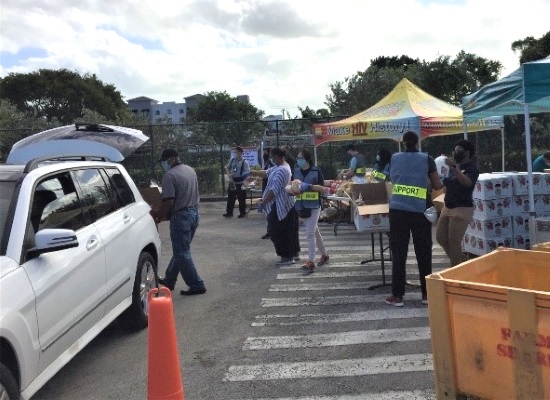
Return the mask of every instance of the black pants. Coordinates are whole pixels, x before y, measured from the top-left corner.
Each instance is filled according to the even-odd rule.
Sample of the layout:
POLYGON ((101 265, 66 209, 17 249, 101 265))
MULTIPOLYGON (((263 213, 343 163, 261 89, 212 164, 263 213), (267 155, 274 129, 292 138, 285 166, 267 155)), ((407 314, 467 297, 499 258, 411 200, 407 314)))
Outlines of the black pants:
POLYGON ((279 221, 278 218, 275 203, 267 217, 270 230, 270 237, 275 247, 276 254, 281 257, 286 258, 292 258, 297 252, 295 246, 295 242, 292 238, 295 230, 295 226, 297 219, 297 214, 294 207, 291 209, 283 220, 279 221))
POLYGON ((396 210, 390 209, 389 213, 390 229, 390 247, 393 259, 392 266, 392 295, 402 298, 405 292, 406 278, 406 264, 410 234, 412 233, 414 248, 416 256, 420 278, 422 294, 426 296, 426 282, 425 277, 432 273, 432 225, 426 218, 423 213, 396 210))
POLYGON ((228 195, 226 213, 232 215, 233 213, 236 199, 238 199, 239 205, 239 211, 241 215, 246 213, 246 204, 247 192, 242 187, 242 185, 237 185, 235 190, 232 189, 228 190, 228 195))

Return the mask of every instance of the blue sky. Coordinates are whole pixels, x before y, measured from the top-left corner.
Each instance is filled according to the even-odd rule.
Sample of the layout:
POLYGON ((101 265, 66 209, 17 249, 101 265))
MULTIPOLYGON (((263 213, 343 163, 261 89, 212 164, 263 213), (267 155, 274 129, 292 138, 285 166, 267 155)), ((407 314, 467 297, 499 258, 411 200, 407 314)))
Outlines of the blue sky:
POLYGON ((53 2, 33 0, 2 0, 0 11, 0 77, 12 72, 26 73, 43 68, 76 70, 81 73, 95 73, 103 82, 115 85, 127 99, 143 95, 162 102, 171 101, 182 102, 184 97, 209 91, 226 91, 233 96, 248 94, 254 105, 270 114, 280 114, 284 108, 293 116, 298 114, 298 107, 323 108, 332 83, 342 80, 368 68, 371 59, 381 56, 406 56, 431 61, 442 55, 453 57, 462 50, 504 64, 504 76, 518 67, 518 55, 511 51, 512 42, 530 36, 539 38, 549 31, 550 0, 524 0, 520 3, 491 0, 447 0, 443 1, 413 0, 383 1, 373 0, 182 0, 176 2, 165 0, 106 1, 60 0, 53 2))

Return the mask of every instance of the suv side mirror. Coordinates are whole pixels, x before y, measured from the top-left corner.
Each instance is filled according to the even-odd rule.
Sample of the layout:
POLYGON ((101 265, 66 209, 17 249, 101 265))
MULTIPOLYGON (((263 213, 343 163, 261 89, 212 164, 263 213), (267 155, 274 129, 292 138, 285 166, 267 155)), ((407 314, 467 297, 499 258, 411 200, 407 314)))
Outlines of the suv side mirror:
POLYGON ((52 252, 66 249, 76 247, 79 245, 76 234, 73 230, 65 229, 44 229, 39 231, 35 235, 35 241, 36 247, 30 250, 29 256, 34 257, 44 253, 52 252))

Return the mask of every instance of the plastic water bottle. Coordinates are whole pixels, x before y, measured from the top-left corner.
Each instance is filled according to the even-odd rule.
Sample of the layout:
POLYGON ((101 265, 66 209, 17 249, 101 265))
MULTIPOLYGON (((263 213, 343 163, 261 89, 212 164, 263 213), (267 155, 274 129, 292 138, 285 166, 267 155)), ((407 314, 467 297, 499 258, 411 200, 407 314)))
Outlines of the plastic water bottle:
POLYGON ((445 161, 448 157, 444 154, 442 154, 438 157, 434 159, 438 173, 441 179, 447 176, 449 171, 449 168, 445 161))

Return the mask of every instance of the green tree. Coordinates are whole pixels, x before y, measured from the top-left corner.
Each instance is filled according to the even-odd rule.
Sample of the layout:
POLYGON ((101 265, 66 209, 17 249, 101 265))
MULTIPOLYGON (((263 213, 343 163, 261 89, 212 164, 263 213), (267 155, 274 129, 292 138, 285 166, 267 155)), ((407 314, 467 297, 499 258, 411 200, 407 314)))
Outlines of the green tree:
POLYGON ((371 65, 364 71, 330 85, 332 93, 326 97, 326 103, 333 115, 344 115, 355 114, 372 106, 390 92, 401 79, 406 78, 430 94, 441 99, 458 105, 463 96, 477 89, 482 85, 495 81, 502 67, 500 62, 487 59, 462 51, 453 59, 449 56, 441 56, 430 62, 416 60, 406 56, 396 57, 379 57, 371 61, 371 65))
POLYGON ((86 114, 86 110, 97 114, 97 119, 118 123, 129 120, 130 113, 119 91, 111 84, 105 84, 94 74, 81 74, 65 69, 55 70, 42 69, 29 73, 11 73, 0 79, 0 99, 8 100, 12 104, 21 112, 31 117, 44 119, 49 122, 58 121, 62 124, 68 124, 83 118, 86 114))
POLYGON ((512 51, 520 53, 519 62, 520 64, 531 61, 535 61, 547 57, 550 53, 550 31, 549 31, 539 39, 535 39, 534 37, 530 36, 525 38, 521 40, 514 41, 511 46, 512 51))
POLYGON ((31 134, 54 127, 58 125, 57 121, 49 123, 44 119, 31 118, 21 112, 14 106, 5 100, 0 100, 0 160, 4 161, 9 153, 13 144, 31 134))
POLYGON ((260 136, 263 132, 263 127, 260 121, 263 115, 263 111, 259 110, 254 106, 248 102, 243 101, 231 96, 226 92, 217 92, 211 91, 206 93, 198 103, 196 107, 189 109, 186 122, 195 124, 193 135, 194 140, 201 143, 232 144, 243 144, 260 136))

